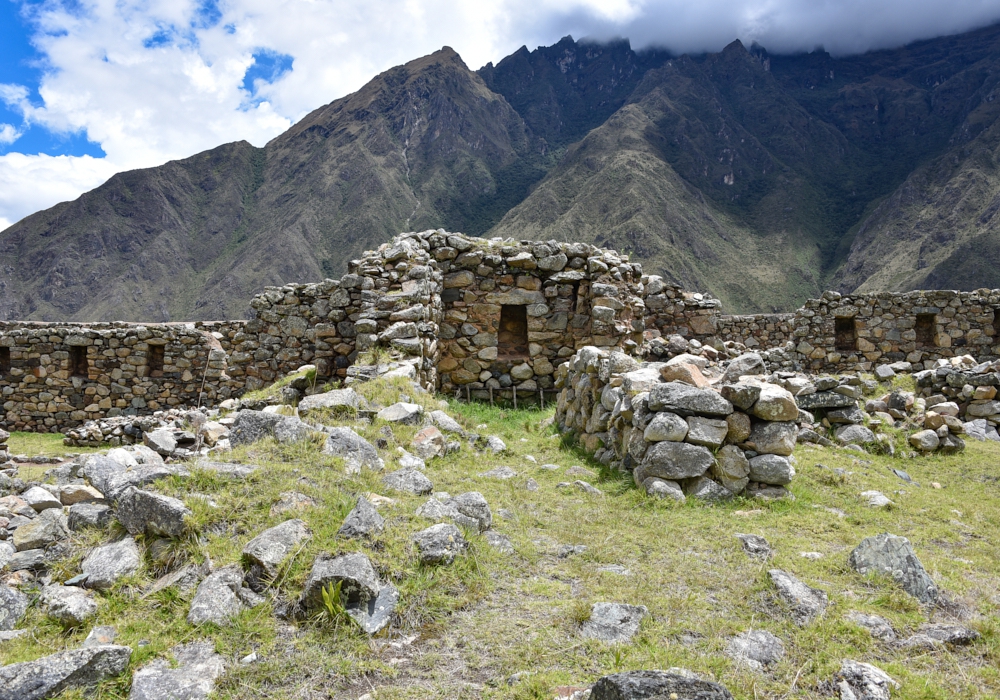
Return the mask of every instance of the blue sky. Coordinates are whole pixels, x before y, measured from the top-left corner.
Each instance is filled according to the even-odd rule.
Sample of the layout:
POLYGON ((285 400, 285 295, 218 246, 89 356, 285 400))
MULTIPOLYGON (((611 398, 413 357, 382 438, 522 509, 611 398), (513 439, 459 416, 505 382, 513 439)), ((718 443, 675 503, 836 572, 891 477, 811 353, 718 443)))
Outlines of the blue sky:
POLYGON ((773 52, 806 51, 820 45, 834 53, 853 53, 966 30, 1000 20, 1000 0, 601 0, 115 0, 0 0, 0 231, 25 216, 96 187, 116 172, 157 165, 242 138, 258 146, 272 139, 311 110, 355 90, 380 72, 449 45, 474 69, 508 55, 521 46, 549 45, 565 35, 603 39, 625 36, 638 48, 655 44, 679 53, 720 49, 735 38, 759 42, 773 52))

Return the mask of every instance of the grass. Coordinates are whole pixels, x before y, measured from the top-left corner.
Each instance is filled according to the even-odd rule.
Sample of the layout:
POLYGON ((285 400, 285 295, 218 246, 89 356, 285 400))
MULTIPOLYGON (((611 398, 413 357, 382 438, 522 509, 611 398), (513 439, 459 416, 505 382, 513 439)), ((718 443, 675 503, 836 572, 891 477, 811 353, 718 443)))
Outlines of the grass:
POLYGON ((78 454, 100 452, 101 448, 83 447, 68 447, 63 444, 63 435, 56 433, 44 433, 12 432, 8 441, 8 447, 11 454, 22 455, 43 455, 57 457, 74 453, 78 454))
MULTIPOLYGON (((314 534, 285 564, 261 607, 242 613, 230 626, 195 628, 185 622, 190 596, 170 589, 144 599, 140 594, 158 572, 147 554, 143 569, 102 597, 96 624, 116 624, 120 642, 133 647, 133 669, 182 642, 210 638, 231 664, 216 690, 219 698, 373 697, 382 700, 429 698, 549 699, 557 686, 585 686, 604 674, 627 669, 685 667, 722 681, 737 698, 819 698, 818 684, 831 678, 845 657, 876 664, 903 684, 893 699, 995 698, 1000 694, 1000 597, 998 593, 1000 504, 997 445, 971 442, 964 454, 903 460, 811 446, 797 447, 793 502, 762 503, 739 500, 717 506, 650 500, 633 487, 628 476, 606 470, 540 423, 552 412, 449 403, 447 411, 469 430, 502 436, 510 449, 507 455, 480 454, 464 443, 461 451, 427 463, 436 491, 484 493, 494 513, 494 529, 510 537, 518 554, 503 555, 469 532, 470 551, 445 568, 420 566, 409 537, 432 522, 413 515, 425 498, 385 492, 376 473, 348 476, 339 460, 320 456, 315 444, 280 445, 268 440, 234 451, 232 459, 262 466, 246 482, 235 482, 208 472, 158 483, 157 490, 186 499, 199 536, 171 542, 170 557, 220 566, 238 561, 243 545, 262 530, 292 516, 304 519, 314 534), (927 620, 927 613, 888 579, 861 577, 847 566, 847 555, 862 538, 882 532, 905 535, 941 589, 974 613, 971 624, 983 637, 969 648, 927 653, 883 645, 844 618, 850 609, 883 615, 904 636, 927 620), (277 619, 273 612, 298 595, 316 554, 365 550, 383 579, 392 581, 402 592, 396 619, 388 632, 369 639, 349 623, 324 615, 295 624, 277 619), (609 645, 581 638, 577 631, 593 603, 603 601, 646 605, 650 612, 631 644, 609 645), (775 597, 766 571, 777 566, 831 595, 824 617, 800 629, 775 597), (785 641, 786 657, 763 675, 736 668, 722 653, 730 636, 750 628, 765 628, 785 641), (372 492, 393 497, 395 504, 379 507, 388 525, 373 543, 337 539, 336 532, 358 495, 372 492), (572 464, 592 469, 603 497, 556 487, 572 464), (768 563, 746 557, 734 535, 739 531, 764 535, 776 550, 768 563), (313 497, 319 505, 292 515, 270 515, 271 505, 287 490, 313 497), (887 511, 867 508, 859 493, 879 489, 894 501, 887 511), (479 477, 480 473, 507 464, 519 473, 508 482, 479 477), (586 545, 586 552, 560 559, 554 552, 564 544, 586 545), (888 467, 904 468, 920 486, 902 483, 888 467), (628 576, 599 570, 610 563, 627 567, 628 576), (253 651, 261 660, 245 666, 236 662, 253 651), (557 473, 538 468, 547 462, 561 465, 557 473), (821 559, 804 559, 800 552, 821 552, 821 559), (526 489, 528 477, 539 484, 537 492, 526 489), (207 493, 215 505, 196 497, 207 493)), ((33 608, 26 623, 33 635, 0 646, 0 659, 6 664, 77 646, 89 630, 63 630, 33 608)), ((353 426, 370 440, 385 438, 387 470, 395 469, 395 447, 408 445, 417 428, 376 423, 353 426)), ((76 535, 77 552, 54 569, 59 576, 71 576, 87 547, 121 534, 115 528, 76 535)), ((362 385, 368 400, 385 406, 407 392, 405 381, 362 385)), ((99 687, 98 698, 126 698, 131 673, 99 687)), ((410 399, 438 409, 439 398, 410 391, 410 399)))

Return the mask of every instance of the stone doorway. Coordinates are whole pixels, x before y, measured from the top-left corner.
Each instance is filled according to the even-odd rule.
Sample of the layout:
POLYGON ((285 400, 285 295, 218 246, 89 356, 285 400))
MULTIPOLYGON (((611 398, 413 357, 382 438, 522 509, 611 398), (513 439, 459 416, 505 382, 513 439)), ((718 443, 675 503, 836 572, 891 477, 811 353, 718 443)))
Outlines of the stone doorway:
POLYGON ((523 305, 502 305, 501 310, 498 337, 498 354, 501 359, 517 359, 529 357, 528 341, 527 307, 523 305))
POLYGON ((837 351, 854 352, 857 347, 857 338, 855 321, 853 317, 835 318, 835 346, 837 351))
POLYGON ((936 328, 936 314, 919 314, 916 316, 915 329, 917 347, 933 347, 935 344, 934 340, 936 328))
POLYGON ((87 359, 87 351, 86 347, 80 346, 70 346, 70 372, 71 376, 85 378, 89 376, 89 367, 87 359))

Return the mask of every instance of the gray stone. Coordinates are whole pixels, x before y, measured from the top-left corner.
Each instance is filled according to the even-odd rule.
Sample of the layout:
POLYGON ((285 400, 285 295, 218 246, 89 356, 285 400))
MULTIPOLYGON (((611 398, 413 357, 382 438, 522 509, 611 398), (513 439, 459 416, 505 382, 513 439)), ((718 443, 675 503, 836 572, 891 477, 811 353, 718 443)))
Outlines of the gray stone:
POLYGON ((892 501, 882 493, 879 491, 874 490, 862 492, 860 495, 866 502, 869 507, 878 508, 884 508, 892 505, 892 501))
POLYGON ((379 411, 377 417, 381 420, 392 423, 398 423, 408 425, 417 425, 422 421, 423 407, 417 404, 401 402, 398 402, 379 411))
POLYGON ((68 627, 77 627, 96 614, 98 607, 92 592, 73 586, 64 586, 55 584, 46 586, 41 590, 41 599, 46 608, 46 614, 51 618, 68 627))
POLYGON ((199 584, 187 615, 187 621, 193 625, 212 623, 219 625, 227 625, 232 617, 263 602, 262 598, 243 585, 243 572, 235 565, 230 565, 212 573, 199 584))
POLYGON ((169 429, 158 429, 143 434, 143 444, 162 456, 169 456, 173 454, 177 447, 177 441, 174 436, 174 431, 169 429))
POLYGON ((660 412, 655 414, 644 432, 643 437, 647 442, 658 442, 663 441, 680 442, 684 440, 688 432, 688 422, 683 418, 673 413, 667 412, 660 412))
POLYGON ((417 469, 423 472, 426 468, 426 464, 424 460, 411 454, 400 448, 398 448, 399 456, 397 461, 400 467, 406 469, 417 469))
POLYGON ((382 584, 377 597, 368 599, 365 603, 361 603, 345 608, 348 615, 368 634, 373 635, 385 628, 390 623, 399 599, 399 592, 392 584, 382 584))
POLYGON ((349 388, 345 389, 338 389, 323 393, 311 395, 300 400, 297 407, 301 415, 306 416, 309 412, 321 409, 328 409, 335 414, 340 413, 354 413, 358 410, 367 407, 367 403, 354 389, 349 388))
POLYGON ((746 442, 758 453, 785 456, 791 455, 798 436, 798 425, 793 422, 761 422, 754 425, 750 435, 746 442))
POLYGON ((774 384, 765 383, 761 384, 761 393, 757 401, 750 410, 753 415, 765 421, 784 422, 797 420, 799 410, 794 397, 788 390, 774 384))
POLYGON ((981 418, 963 423, 964 433, 970 437, 978 441, 983 441, 987 440, 994 441, 1000 441, 1000 435, 995 427, 989 424, 986 419, 981 418))
POLYGON ((427 426, 417 432, 412 440, 411 446, 421 460, 428 460, 445 455, 448 449, 448 443, 443 433, 435 426, 427 426))
POLYGON ((792 617, 797 624, 804 625, 823 613, 827 607, 828 599, 826 592, 812 588, 802 582, 792 575, 782 570, 774 569, 769 571, 769 575, 777 590, 779 597, 791 606, 792 617))
POLYGON ((888 574, 895 580, 909 593, 925 604, 932 604, 938 599, 939 591, 919 560, 907 539, 886 533, 864 539, 851 553, 847 562, 853 569, 863 575, 870 572, 888 574))
POLYGON ((592 604, 590 618, 581 625, 580 634, 584 637, 609 642, 628 642, 638 632, 642 618, 648 614, 648 609, 644 606, 638 606, 616 603, 604 603, 592 604))
POLYGON ((874 373, 877 379, 881 381, 887 381, 896 376, 896 372, 888 365, 880 365, 875 368, 874 373))
POLYGON ((258 465, 211 461, 207 460, 200 460, 195 464, 196 468, 205 471, 239 480, 244 480, 261 468, 258 465))
POLYGON ((82 571, 86 576, 85 585, 89 588, 100 590, 108 590, 122 577, 134 573, 140 566, 140 553, 134 540, 130 537, 125 537, 117 542, 101 545, 93 549, 83 561, 81 567, 82 571))
POLYGON ((934 430, 923 430, 909 436, 908 441, 913 447, 923 452, 931 452, 937 449, 940 444, 940 439, 934 430))
POLYGON ((247 543, 242 552, 244 560, 252 566, 257 566, 269 580, 277 577, 282 563, 296 548, 299 544, 311 537, 311 532, 304 521, 297 519, 290 519, 278 525, 268 529, 247 543))
POLYGON ((725 687, 719 684, 668 671, 648 670, 623 672, 602 677, 594 684, 589 700, 732 700, 733 697, 725 687))
POLYGON ((355 506, 345 519, 337 534, 347 538, 370 538, 382 532, 385 521, 373 505, 363 496, 359 496, 355 506))
POLYGON ((62 504, 60 499, 47 490, 40 487, 36 486, 30 488, 23 492, 20 496, 23 500, 37 512, 52 508, 61 508, 62 504))
POLYGON ((757 353, 745 353, 730 361, 723 376, 723 381, 728 382, 737 382, 742 376, 759 375, 766 373, 766 368, 762 357, 757 353))
POLYGON ((115 627, 111 626, 95 626, 90 631, 81 646, 83 648, 90 648, 104 645, 113 644, 117 636, 117 631, 115 627))
POLYGON ((462 435, 465 433, 460 424, 454 419, 442 410, 436 410, 429 413, 429 416, 433 424, 439 428, 442 432, 462 435))
POLYGON ((111 522, 113 514, 110 506, 90 503, 79 503, 70 506, 68 513, 68 526, 71 531, 78 531, 90 527, 104 527, 111 522))
POLYGON ((890 642, 895 641, 897 637, 890 623, 883 617, 856 611, 851 611, 846 614, 846 619, 865 629, 874 637, 883 641, 890 642))
POLYGON ((730 427, 725 419, 716 419, 699 416, 690 416, 686 418, 689 428, 685 439, 687 443, 713 448, 719 448, 725 440, 730 427))
POLYGON ((721 395, 732 403, 736 407, 744 411, 749 410, 756 402, 761 394, 761 386, 738 383, 736 384, 726 384, 721 387, 721 395))
POLYGON ((37 570, 45 568, 46 564, 45 550, 41 549, 31 549, 20 551, 12 555, 7 565, 8 570, 12 571, 27 570, 37 570))
POLYGON ((189 565, 160 577, 143 592, 143 599, 168 588, 175 587, 184 594, 194 591, 207 573, 207 565, 199 566, 189 565))
POLYGON ((368 557, 360 553, 349 553, 334 557, 324 554, 319 555, 314 561, 310 574, 306 581, 298 603, 299 608, 307 613, 324 610, 323 588, 340 584, 341 602, 346 610, 363 608, 368 610, 370 601, 376 601, 379 597, 382 587, 368 557))
POLYGON ((497 436, 488 436, 486 442, 486 449, 496 454, 499 454, 507 451, 507 447, 504 441, 497 436))
MULTIPOLYGON (((795 401, 799 408, 806 410, 824 409, 833 408, 844 408, 856 405, 856 399, 848 396, 831 391, 816 391, 818 393, 795 396, 795 401)), ((818 382, 816 387, 819 388, 818 382)))
POLYGON ((711 502, 725 500, 732 498, 733 494, 730 490, 719 484, 707 476, 702 475, 685 483, 684 490, 687 496, 711 502))
POLYGON ((760 629, 743 632, 730 639, 725 650, 725 654, 739 665, 744 665, 755 671, 762 671, 765 667, 775 664, 784 657, 785 651, 783 642, 770 632, 760 629))
POLYGON ((749 481, 750 465, 743 451, 734 445, 726 445, 719 450, 711 467, 712 477, 732 493, 740 493, 745 489, 749 481))
POLYGON ((284 417, 276 414, 250 410, 241 410, 236 414, 235 421, 230 431, 230 442, 233 447, 254 443, 264 438, 273 436, 275 427, 284 417))
POLYGON ((701 389, 679 382, 656 384, 649 392, 648 403, 650 411, 669 411, 684 416, 697 414, 715 417, 724 417, 733 412, 733 405, 717 393, 709 389, 701 389))
POLYGON ((794 469, 787 458, 772 454, 763 454, 749 460, 749 480, 771 485, 784 485, 790 483, 795 474, 794 469))
POLYGON ((0 631, 8 631, 13 630, 24 616, 29 605, 29 600, 27 596, 16 590, 5 585, 0 584, 0 631))
POLYGON ((68 537, 69 533, 67 519, 61 509, 46 509, 39 513, 36 518, 20 526, 14 531, 13 542, 18 552, 35 549, 42 549, 68 537))
POLYGON ((876 440, 874 433, 868 428, 862 425, 846 425, 837 429, 835 433, 835 437, 838 442, 843 445, 862 445, 874 443, 876 440))
POLYGON ((767 558, 771 556, 772 552, 772 548, 765 538, 757 535, 749 534, 736 533, 735 537, 740 540, 743 550, 752 557, 763 558, 767 558))
POLYGON ((941 438, 938 451, 943 455, 956 454, 964 451, 966 442, 956 435, 950 434, 941 438))
POLYGON ((215 688, 215 683, 225 670, 225 659, 214 651, 215 645, 211 642, 193 642, 170 649, 176 665, 165 659, 157 659, 134 672, 129 700, 206 700, 215 688))
POLYGON ((840 694, 840 700, 890 700, 892 690, 900 687, 897 682, 880 669, 867 663, 850 660, 844 660, 840 669, 834 676, 834 681, 840 694))
POLYGON ((384 470, 384 464, 373 445, 349 428, 343 427, 326 428, 328 436, 322 450, 322 454, 335 456, 344 459, 349 473, 359 473, 364 466, 375 470, 384 470))
POLYGON ((179 537, 186 532, 185 518, 192 514, 180 500, 129 486, 120 495, 116 503, 115 514, 120 523, 134 536, 144 533, 169 537, 179 537))
POLYGON ((512 543, 508 537, 495 531, 489 530, 484 534, 487 544, 502 553, 507 554, 514 554, 515 550, 512 543))
POLYGON ((105 680, 120 675, 127 667, 132 651, 128 646, 104 645, 88 648, 61 652, 29 662, 18 663, 0 667, 0 700, 41 700, 54 697, 67 690, 92 687, 105 680))
POLYGON ((508 480, 514 478, 518 475, 514 469, 508 466, 501 466, 479 474, 480 477, 502 480, 508 480))
POLYGON ((446 505, 455 509, 456 514, 450 518, 459 525, 481 532, 487 531, 492 525, 492 514, 487 501, 481 493, 473 491, 464 493, 447 500, 446 505))
POLYGON ((382 483, 389 489, 401 492, 410 493, 416 495, 425 495, 433 492, 433 483, 421 471, 414 469, 402 469, 389 473, 382 478, 382 483))
POLYGON ((851 425, 859 425, 863 424, 865 416, 864 412, 857 406, 840 409, 829 410, 826 415, 827 420, 832 424, 851 425))
POLYGON ((712 454, 707 448, 680 442, 663 441, 654 444, 648 449, 639 468, 642 481, 651 476, 657 477, 668 480, 676 480, 697 477, 705 473, 711 466, 714 460, 712 454))
POLYGON ((670 498, 676 501, 685 502, 686 498, 682 488, 678 482, 671 480, 667 480, 656 477, 647 477, 641 484, 647 495, 658 498, 670 498))
POLYGON ((440 523, 416 533, 413 537, 417 547, 421 564, 448 564, 452 563, 456 555, 464 552, 467 548, 468 544, 457 527, 449 523, 440 523))
POLYGON ((921 626, 917 631, 919 633, 946 644, 961 646, 970 644, 980 638, 980 633, 960 625, 941 623, 929 623, 921 626))

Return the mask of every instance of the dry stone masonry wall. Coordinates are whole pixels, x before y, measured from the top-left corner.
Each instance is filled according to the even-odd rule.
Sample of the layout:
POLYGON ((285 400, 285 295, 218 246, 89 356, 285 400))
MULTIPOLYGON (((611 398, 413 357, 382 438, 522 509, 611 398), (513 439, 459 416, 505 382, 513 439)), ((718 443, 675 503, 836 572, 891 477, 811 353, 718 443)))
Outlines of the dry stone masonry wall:
POLYGON ((903 363, 914 372, 940 369, 940 362, 971 354, 979 362, 1000 357, 994 318, 1000 303, 1000 290, 938 291, 843 296, 830 291, 791 314, 724 315, 719 301, 646 274, 623 254, 580 243, 483 239, 436 230, 403 234, 352 262, 342 279, 266 288, 250 302, 254 317, 248 320, 167 324, 0 323, 0 426, 9 430, 64 431, 89 420, 148 414, 174 407, 215 406, 222 401, 268 385, 308 364, 317 367, 317 383, 364 380, 366 371, 355 362, 364 353, 366 366, 393 359, 393 370, 415 379, 425 388, 484 400, 495 398, 537 400, 556 388, 558 368, 585 346, 661 360, 693 350, 710 360, 758 350, 774 369, 817 372, 860 372, 903 363))

